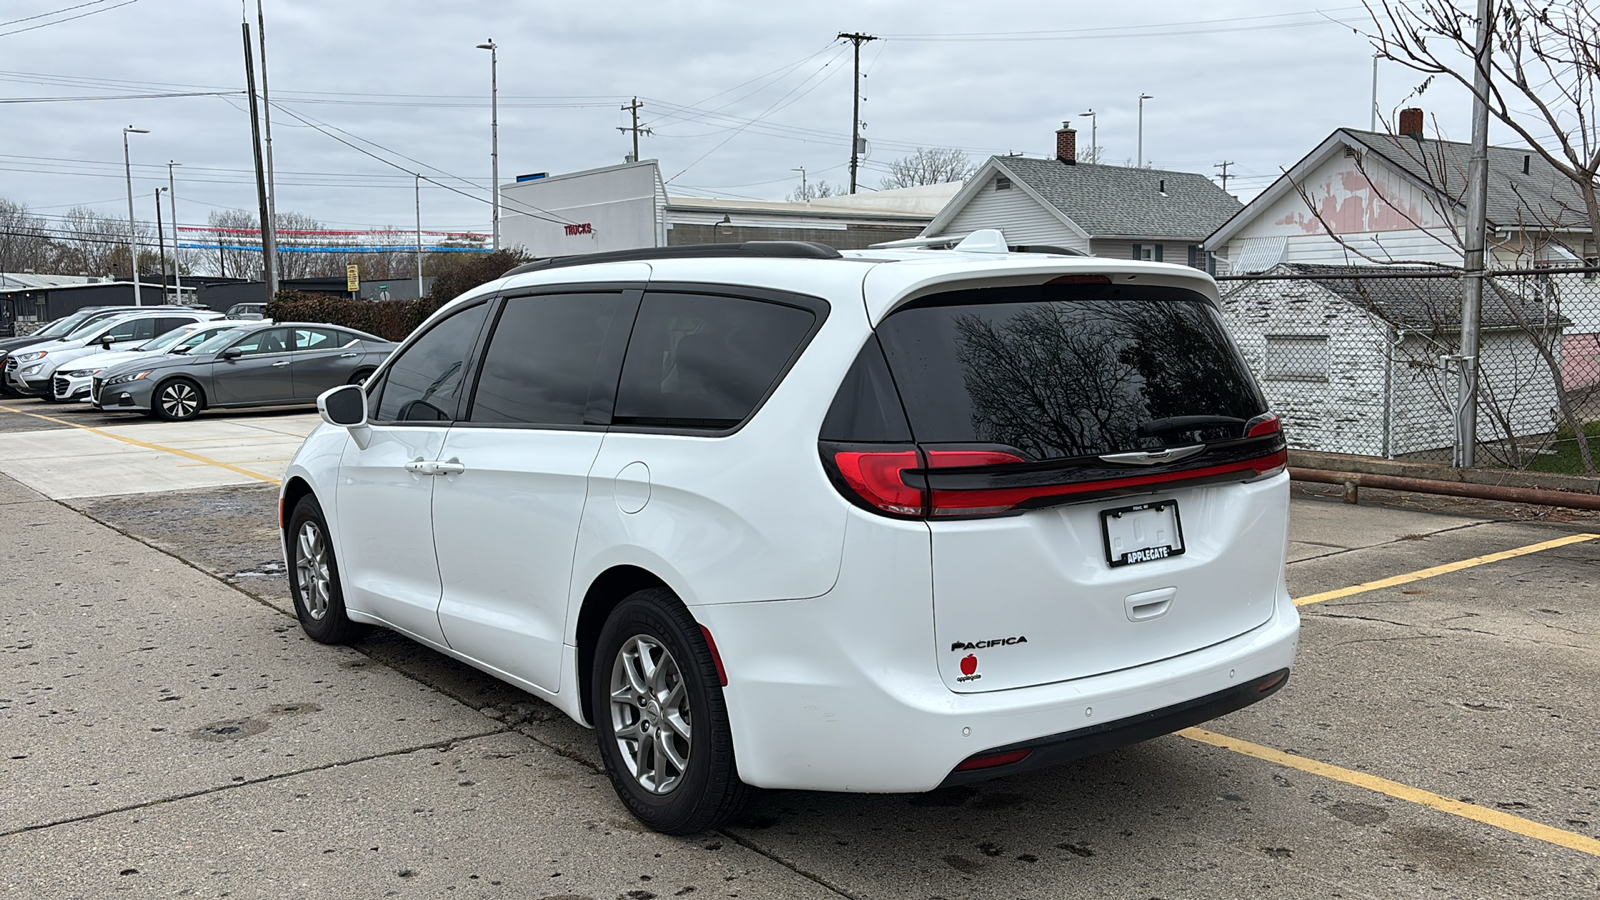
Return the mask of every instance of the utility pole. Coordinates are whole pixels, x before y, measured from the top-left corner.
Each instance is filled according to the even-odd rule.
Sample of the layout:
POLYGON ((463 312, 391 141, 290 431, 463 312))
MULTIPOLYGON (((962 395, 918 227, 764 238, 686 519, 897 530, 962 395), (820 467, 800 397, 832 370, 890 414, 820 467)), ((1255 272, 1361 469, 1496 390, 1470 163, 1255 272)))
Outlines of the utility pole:
POLYGON ((276 280, 274 270, 276 248, 270 224, 270 210, 265 177, 258 106, 254 75, 253 56, 249 26, 247 21, 241 23, 244 47, 247 82, 248 106, 251 122, 253 156, 257 185, 259 214, 261 222, 263 277, 266 301, 270 303, 275 297, 273 290, 276 280))
POLYGON ((1137 153, 1138 157, 1137 168, 1144 168, 1144 160, 1142 147, 1143 143, 1143 110, 1144 100, 1153 99, 1153 96, 1141 92, 1138 99, 1138 139, 1137 143, 1138 149, 1137 153))
POLYGON ((859 161, 860 140, 860 48, 863 43, 877 40, 877 37, 861 33, 838 33, 837 39, 851 41, 854 46, 854 75, 852 137, 850 165, 850 179, 849 194, 857 193, 857 177, 859 161))
POLYGON ((418 296, 419 300, 423 294, 422 253, 422 238, 420 208, 420 173, 415 174, 416 229, 416 277, 418 296))
POLYGON ((1228 168, 1236 163, 1226 160, 1213 166, 1220 169, 1221 188, 1225 192, 1227 188, 1227 182, 1230 177, 1228 168))
POLYGON ((165 304, 167 275, 167 261, 165 251, 165 236, 162 220, 160 198, 161 194, 167 188, 157 187, 154 192, 157 231, 158 235, 158 252, 161 263, 161 270, 163 303, 165 304))
POLYGON ((128 137, 129 133, 148 134, 149 130, 136 128, 130 125, 122 129, 123 137, 128 199, 129 219, 129 244, 130 262, 135 306, 142 306, 142 293, 138 269, 138 247, 137 226, 134 211, 133 192, 131 182, 131 167, 128 137))
POLYGON ((267 270, 269 281, 268 288, 270 296, 275 297, 278 289, 277 274, 279 270, 276 264, 276 215, 275 204, 276 196, 272 148, 272 137, 270 121, 270 97, 268 91, 267 62, 264 17, 261 0, 257 0, 258 12, 258 34, 261 58, 261 73, 262 109, 264 130, 268 217, 263 224, 263 232, 273 249, 274 265, 267 270))
POLYGON ((1375 132, 1378 118, 1378 80, 1380 53, 1374 53, 1373 58, 1372 91, 1369 131, 1375 132))
POLYGON ((619 107, 623 111, 632 111, 632 127, 620 127, 616 129, 623 133, 632 132, 632 153, 628 160, 630 162, 636 162, 640 159, 639 138, 641 134, 654 134, 648 126, 641 128, 638 119, 639 110, 643 107, 636 96, 631 103, 619 107))
POLYGON ((168 192, 173 232, 173 265, 174 287, 174 304, 182 305, 181 284, 181 267, 179 261, 179 231, 175 203, 175 184, 173 172, 174 167, 182 165, 169 160, 169 181, 168 192))
POLYGON ((800 172, 802 183, 800 195, 800 200, 808 202, 810 199, 807 188, 807 179, 805 167, 797 167, 790 170, 800 172))
POLYGON ((1485 262, 1489 69, 1492 40, 1491 0, 1478 0, 1471 152, 1469 164, 1464 250, 1464 287, 1459 358, 1459 379, 1455 465, 1462 468, 1474 467, 1477 421, 1478 352, 1485 262))

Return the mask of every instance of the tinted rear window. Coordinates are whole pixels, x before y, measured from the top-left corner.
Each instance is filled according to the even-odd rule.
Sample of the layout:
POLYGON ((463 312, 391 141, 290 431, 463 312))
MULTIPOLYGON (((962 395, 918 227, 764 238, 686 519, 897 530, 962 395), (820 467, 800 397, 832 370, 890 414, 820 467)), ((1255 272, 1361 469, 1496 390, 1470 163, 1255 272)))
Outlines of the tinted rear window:
POLYGON ((1242 423, 1265 411, 1265 403, 1226 332, 1217 309, 1201 295, 1181 289, 1103 285, 1046 285, 953 292, 919 300, 889 316, 877 330, 917 442, 1004 444, 1035 460, 1090 456, 1242 436, 1242 423), (1173 426, 1178 417, 1216 418, 1215 424, 1197 425, 1192 418, 1173 426))

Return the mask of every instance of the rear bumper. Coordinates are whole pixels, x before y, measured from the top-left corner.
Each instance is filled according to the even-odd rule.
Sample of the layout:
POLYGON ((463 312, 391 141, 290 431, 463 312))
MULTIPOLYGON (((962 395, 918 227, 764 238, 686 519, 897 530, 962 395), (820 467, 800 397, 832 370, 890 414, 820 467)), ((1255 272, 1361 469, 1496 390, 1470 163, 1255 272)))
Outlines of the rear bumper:
POLYGON ((999 767, 974 773, 972 778, 988 778, 1109 749, 1201 722, 1261 698, 1240 693, 1294 664, 1300 619, 1281 579, 1268 621, 1245 633, 1201 649, 1138 666, 1059 682, 977 693, 957 693, 947 688, 937 667, 931 589, 926 573, 928 532, 920 523, 893 523, 851 533, 839 583, 829 595, 803 600, 691 605, 695 618, 713 633, 728 674, 727 699, 740 778, 757 787, 862 792, 924 792, 946 784, 963 761, 999 748, 1039 748, 1014 768, 999 767))
POLYGON ((1277 692, 1287 683, 1290 669, 1282 669, 1237 687, 1112 722, 985 750, 968 757, 968 762, 982 764, 985 759, 1026 754, 1015 762, 964 769, 959 766, 946 777, 941 787, 980 781, 1062 764, 1170 733, 1209 721, 1260 701, 1277 692))

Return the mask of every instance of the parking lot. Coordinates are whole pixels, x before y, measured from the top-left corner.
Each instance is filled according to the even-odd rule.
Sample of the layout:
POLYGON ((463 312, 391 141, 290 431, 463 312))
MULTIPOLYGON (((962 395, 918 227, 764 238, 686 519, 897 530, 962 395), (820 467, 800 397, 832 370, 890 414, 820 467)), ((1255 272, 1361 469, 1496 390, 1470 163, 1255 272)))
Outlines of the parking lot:
POLYGON ((912 797, 768 792, 733 827, 681 840, 644 831, 614 799, 589 733, 541 702, 417 645, 381 632, 350 649, 307 641, 294 621, 275 533, 276 480, 316 416, 303 411, 213 415, 174 425, 9 397, 0 401, 0 671, 0 886, 14 897, 191 896, 817 897, 863 898, 1593 896, 1600 893, 1600 696, 1600 516, 1364 490, 1359 507, 1312 487, 1294 490, 1288 583, 1304 618, 1298 665, 1289 685, 1274 699, 1191 730, 1057 769, 912 797))

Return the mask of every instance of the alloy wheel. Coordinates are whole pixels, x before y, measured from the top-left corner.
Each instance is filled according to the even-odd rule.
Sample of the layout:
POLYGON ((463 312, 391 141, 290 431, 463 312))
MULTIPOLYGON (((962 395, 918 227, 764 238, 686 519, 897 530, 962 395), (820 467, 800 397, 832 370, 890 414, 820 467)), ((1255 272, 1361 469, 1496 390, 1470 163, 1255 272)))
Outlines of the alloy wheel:
POLYGON ((199 405, 198 393, 189 384, 179 381, 163 388, 160 399, 162 410, 168 416, 174 419, 184 419, 196 415, 199 405))
POLYGON ((296 561, 296 575, 301 592, 303 605, 311 619, 319 621, 326 616, 330 604, 331 582, 327 543, 316 522, 308 520, 301 525, 296 537, 298 551, 296 561))
POLYGON ((639 785, 653 794, 668 794, 680 784, 688 771, 692 724, 688 689, 676 660, 663 644, 643 634, 629 638, 617 653, 610 681, 610 705, 613 733, 624 762, 639 785))

